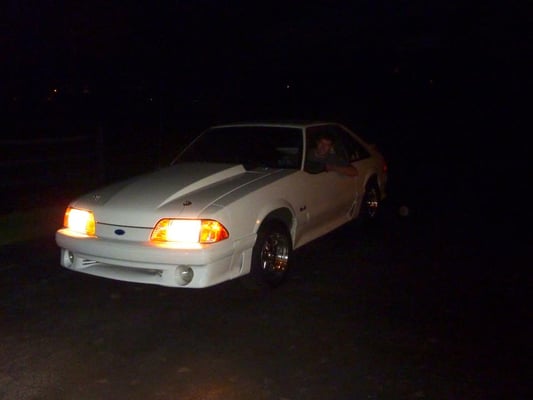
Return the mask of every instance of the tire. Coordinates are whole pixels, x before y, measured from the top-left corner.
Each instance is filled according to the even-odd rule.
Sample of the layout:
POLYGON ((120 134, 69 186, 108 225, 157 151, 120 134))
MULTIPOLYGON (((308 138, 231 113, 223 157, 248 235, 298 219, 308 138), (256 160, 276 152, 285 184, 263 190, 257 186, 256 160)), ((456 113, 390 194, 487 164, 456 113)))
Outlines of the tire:
POLYGON ((381 194, 378 186, 374 179, 367 184, 363 198, 362 205, 361 203, 360 219, 364 221, 372 221, 376 220, 380 213, 381 205, 381 194))
POLYGON ((285 279, 287 275, 292 251, 292 239, 286 227, 281 223, 277 221, 270 221, 261 226, 258 232, 256 241, 252 253, 251 270, 246 283, 259 288, 273 288, 279 286, 285 279))

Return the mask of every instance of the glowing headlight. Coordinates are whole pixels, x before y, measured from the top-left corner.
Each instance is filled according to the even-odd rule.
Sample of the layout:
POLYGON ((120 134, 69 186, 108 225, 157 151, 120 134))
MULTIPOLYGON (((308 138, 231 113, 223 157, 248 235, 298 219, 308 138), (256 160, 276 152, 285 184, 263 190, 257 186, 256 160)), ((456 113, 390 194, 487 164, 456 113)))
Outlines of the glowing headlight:
POLYGON ((94 215, 91 211, 79 209, 68 207, 65 213, 64 220, 64 226, 69 229, 76 232, 90 236, 95 236, 95 222, 94 215))
POLYGON ((156 225, 151 234, 151 241, 157 241, 206 244, 218 242, 229 237, 229 234, 226 228, 218 222, 213 220, 198 220, 176 219, 161 219, 156 225))

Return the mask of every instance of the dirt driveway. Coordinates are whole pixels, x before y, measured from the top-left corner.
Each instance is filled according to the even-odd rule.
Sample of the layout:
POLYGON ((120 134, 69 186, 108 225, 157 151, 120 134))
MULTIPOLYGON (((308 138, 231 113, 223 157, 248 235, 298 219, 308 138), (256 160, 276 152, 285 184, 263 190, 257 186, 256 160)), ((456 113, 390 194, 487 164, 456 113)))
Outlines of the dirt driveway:
POLYGON ((392 206, 380 227, 369 231, 355 225, 342 228, 296 252, 291 277, 282 287, 268 294, 252 292, 235 281, 204 290, 182 290, 112 281, 61 270, 52 234, 40 239, 0 247, 0 400, 125 399, 236 400, 245 399, 456 399, 527 398, 525 340, 526 292, 521 270, 509 267, 502 276, 499 265, 515 266, 513 256, 494 253, 476 220, 459 228, 448 215, 434 216, 417 213, 401 218, 392 206))

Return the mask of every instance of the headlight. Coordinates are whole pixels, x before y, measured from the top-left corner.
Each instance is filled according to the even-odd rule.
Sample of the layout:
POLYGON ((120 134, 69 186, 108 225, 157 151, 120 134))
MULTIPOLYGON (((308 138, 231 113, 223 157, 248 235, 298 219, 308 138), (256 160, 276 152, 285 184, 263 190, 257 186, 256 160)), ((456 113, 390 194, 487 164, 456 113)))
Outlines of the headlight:
POLYGON ((206 244, 218 242, 230 237, 227 229, 219 222, 212 220, 199 220, 177 219, 162 219, 155 226, 151 234, 151 241, 157 241, 206 244))
POLYGON ((95 222, 94 215, 91 211, 68 207, 65 213, 64 220, 64 226, 69 229, 78 233, 84 234, 90 236, 95 236, 95 222))

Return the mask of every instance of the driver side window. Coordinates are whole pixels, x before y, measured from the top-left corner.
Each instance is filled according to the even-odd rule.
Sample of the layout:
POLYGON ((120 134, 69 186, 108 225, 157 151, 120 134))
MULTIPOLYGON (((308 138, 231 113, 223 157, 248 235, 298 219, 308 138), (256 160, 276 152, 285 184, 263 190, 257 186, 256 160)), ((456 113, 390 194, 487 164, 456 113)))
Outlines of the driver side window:
POLYGON ((343 154, 346 160, 351 163, 369 157, 370 155, 363 145, 362 145, 349 133, 340 127, 333 127, 339 140, 337 141, 342 144, 338 146, 342 148, 343 154))
POLYGON ((335 130, 333 125, 323 125, 308 128, 306 132, 306 160, 304 168, 306 172, 314 174, 324 172, 328 164, 335 165, 348 165, 349 161, 348 154, 344 145, 344 142, 340 136, 338 131, 335 130))
POLYGON ((311 127, 307 129, 306 140, 307 141, 306 146, 308 154, 316 148, 316 144, 318 140, 322 135, 326 135, 333 139, 333 146, 330 151, 331 154, 335 154, 339 157, 345 160, 349 160, 347 151, 346 150, 344 142, 340 137, 339 133, 334 126, 328 125, 321 126, 311 127))

